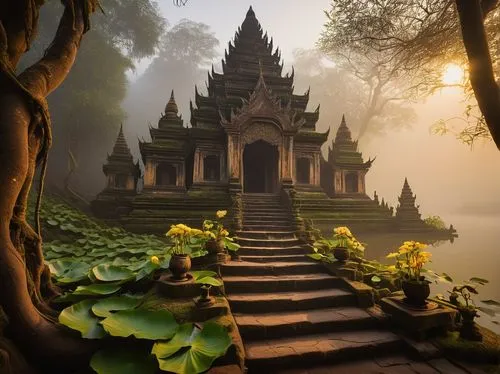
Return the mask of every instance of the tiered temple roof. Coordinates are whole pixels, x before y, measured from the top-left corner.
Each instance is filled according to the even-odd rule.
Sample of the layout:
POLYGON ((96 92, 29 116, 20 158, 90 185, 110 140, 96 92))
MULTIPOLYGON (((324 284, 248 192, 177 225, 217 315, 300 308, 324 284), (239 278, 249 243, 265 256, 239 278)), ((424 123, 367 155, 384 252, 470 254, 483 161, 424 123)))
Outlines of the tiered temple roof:
POLYGON ((328 157, 328 162, 340 168, 345 167, 352 169, 369 169, 371 166, 374 160, 363 161, 362 153, 358 151, 358 142, 352 140, 351 132, 346 123, 345 115, 343 115, 341 123, 337 131, 335 138, 332 142, 332 144, 329 148, 328 157))
POLYGON ((175 100, 174 91, 172 90, 170 98, 160 119, 157 128, 150 127, 151 142, 139 142, 140 151, 145 164, 147 157, 153 154, 159 156, 174 155, 185 156, 189 139, 189 130, 183 126, 182 116, 178 115, 178 107, 175 100))
POLYGON ((407 178, 405 179, 401 194, 398 198, 399 204, 396 210, 396 216, 399 220, 404 221, 421 221, 421 216, 419 212, 419 206, 415 205, 416 195, 414 195, 409 185, 407 178))
POLYGON ((282 76, 283 66, 281 59, 281 53, 278 48, 274 49, 273 42, 263 31, 251 6, 241 27, 235 34, 234 41, 229 43, 228 48, 225 53, 225 58, 222 62, 222 73, 216 73, 212 66, 212 72, 208 74, 208 96, 203 96, 195 89, 195 99, 196 109, 191 102, 191 123, 194 128, 200 127, 207 128, 220 128, 221 117, 230 118, 232 112, 242 107, 244 103, 248 101, 257 84, 260 76, 264 77, 266 85, 279 100, 282 107, 289 107, 305 120, 302 131, 315 131, 315 126, 319 116, 319 108, 313 112, 305 112, 309 99, 309 89, 304 95, 297 95, 293 93, 294 72, 282 76))
POLYGON ((119 173, 131 173, 134 175, 139 175, 140 171, 138 165, 134 163, 133 158, 123 133, 123 125, 121 125, 113 150, 111 154, 107 156, 107 163, 103 165, 103 171, 105 175, 112 173, 116 174, 119 173))

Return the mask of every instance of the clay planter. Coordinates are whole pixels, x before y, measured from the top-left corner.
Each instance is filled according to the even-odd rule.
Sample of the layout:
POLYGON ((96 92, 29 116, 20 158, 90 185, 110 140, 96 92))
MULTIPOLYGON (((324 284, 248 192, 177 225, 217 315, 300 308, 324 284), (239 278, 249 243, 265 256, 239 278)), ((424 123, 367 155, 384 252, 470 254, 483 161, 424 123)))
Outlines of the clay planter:
POLYGON ((460 329, 460 337, 467 340, 476 341, 482 341, 482 336, 478 330, 475 325, 474 319, 477 315, 477 311, 475 309, 467 308, 461 307, 463 308, 459 308, 460 315, 462 319, 462 325, 460 329))
POLYGON ((336 259, 341 262, 344 262, 348 260, 349 258, 349 252, 348 248, 344 247, 335 247, 333 252, 335 259, 336 259))
POLYGON ((420 307, 426 305, 426 300, 430 294, 430 288, 429 283, 421 281, 417 282, 416 281, 412 281, 402 280, 402 288, 406 298, 405 302, 410 305, 420 307))
POLYGON ((170 260, 169 269, 172 273, 171 280, 178 282, 183 282, 188 280, 187 274, 191 268, 191 259, 189 255, 185 255, 173 254, 170 260))
POLYGON ((224 252, 225 246, 224 240, 222 239, 219 240, 211 239, 207 241, 205 245, 205 249, 210 253, 220 253, 224 252))

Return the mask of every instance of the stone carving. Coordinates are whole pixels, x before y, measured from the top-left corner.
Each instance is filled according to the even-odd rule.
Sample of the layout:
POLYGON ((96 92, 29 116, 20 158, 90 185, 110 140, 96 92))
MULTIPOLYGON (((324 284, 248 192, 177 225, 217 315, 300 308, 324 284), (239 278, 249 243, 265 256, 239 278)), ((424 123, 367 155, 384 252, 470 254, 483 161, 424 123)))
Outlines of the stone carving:
POLYGON ((281 133, 275 125, 264 123, 254 123, 247 127, 242 136, 242 145, 250 144, 258 140, 262 140, 279 147, 283 141, 283 137, 281 133))

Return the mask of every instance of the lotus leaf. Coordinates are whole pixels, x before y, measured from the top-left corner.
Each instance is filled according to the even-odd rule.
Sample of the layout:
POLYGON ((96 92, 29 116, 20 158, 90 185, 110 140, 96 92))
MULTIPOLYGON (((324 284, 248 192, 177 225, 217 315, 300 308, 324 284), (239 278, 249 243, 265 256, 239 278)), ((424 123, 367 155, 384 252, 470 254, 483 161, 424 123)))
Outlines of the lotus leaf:
POLYGON ((107 282, 124 281, 136 278, 134 272, 126 268, 107 264, 96 265, 92 270, 93 274, 97 280, 107 282))
POLYGON ((92 339, 98 339, 105 336, 105 332, 103 328, 99 323, 99 319, 91 313, 91 309, 95 302, 92 300, 85 300, 64 309, 59 316, 59 322, 71 328, 80 332, 83 338, 92 339))
POLYGON ((98 301, 92 306, 92 310, 95 315, 105 318, 111 316, 113 311, 128 310, 134 309, 142 302, 142 296, 120 295, 122 296, 114 296, 104 299, 98 301))
POLYGON ((146 351, 134 349, 112 348, 109 348, 96 352, 93 356, 90 362, 90 367, 99 374, 154 374, 157 370, 157 366, 150 354, 146 351))
POLYGON ((195 329, 191 335, 191 343, 189 349, 182 349, 169 356, 162 355, 174 350, 180 343, 173 339, 169 342, 164 343, 156 343, 153 349, 156 353, 161 370, 176 373, 201 373, 207 370, 211 367, 214 360, 224 355, 229 347, 232 343, 230 336, 225 328, 213 322, 209 322, 204 325, 203 330, 195 329), (173 342, 172 347, 167 347, 170 342, 173 342), (162 356, 159 359, 158 355, 162 356))
POLYGON ((48 262, 49 268, 52 274, 56 277, 58 282, 63 283, 72 283, 80 281, 86 278, 90 267, 90 265, 84 262, 65 259, 48 262))
POLYGON ((179 326, 176 321, 172 313, 166 310, 161 310, 153 311, 142 309, 119 311, 108 317, 102 321, 103 328, 111 335, 114 336, 127 337, 132 335, 139 339, 146 339, 155 340, 172 338, 175 334, 179 326))
POLYGON ((117 283, 103 283, 105 284, 100 284, 82 285, 77 287, 73 294, 74 295, 87 295, 91 296, 100 295, 110 295, 120 290, 121 286, 117 283))

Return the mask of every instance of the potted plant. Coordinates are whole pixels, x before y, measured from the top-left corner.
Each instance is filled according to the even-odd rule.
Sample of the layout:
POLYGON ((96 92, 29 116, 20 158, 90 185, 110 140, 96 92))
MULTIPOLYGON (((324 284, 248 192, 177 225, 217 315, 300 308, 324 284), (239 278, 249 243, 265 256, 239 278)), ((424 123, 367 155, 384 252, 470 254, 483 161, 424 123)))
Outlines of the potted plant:
POLYGON ((202 231, 197 229, 191 228, 183 224, 178 224, 176 225, 172 225, 170 230, 167 232, 166 236, 170 238, 173 243, 167 252, 171 255, 169 266, 169 270, 172 272, 171 280, 178 282, 182 282, 188 280, 187 274, 191 268, 191 259, 190 257, 191 249, 190 245, 193 238, 204 235, 202 231))
POLYGON ((430 293, 430 281, 425 278, 422 274, 424 272, 423 265, 430 261, 431 253, 422 250, 428 245, 415 241, 406 241, 399 248, 398 252, 390 253, 386 258, 396 258, 396 263, 395 267, 401 280, 402 289, 406 297, 406 301, 409 305, 421 307, 426 305, 426 300, 430 293))
POLYGON ((206 250, 210 253, 222 253, 226 249, 230 251, 235 253, 240 247, 237 243, 234 243, 234 238, 229 237, 229 231, 224 227, 223 220, 227 214, 227 210, 220 210, 216 212, 216 220, 204 220, 203 225, 204 234, 206 239, 205 246, 206 250))
POLYGON ((351 256, 351 254, 358 255, 362 254, 364 250, 364 246, 354 237, 349 228, 345 227, 338 227, 333 229, 334 233, 333 248, 334 246, 333 254, 336 259, 341 262, 347 261, 351 256))
POLYGON ((455 285, 450 293, 450 301, 456 305, 461 317, 460 337, 467 340, 480 341, 482 340, 482 336, 477 329, 474 321, 475 317, 478 317, 478 310, 483 310, 479 307, 476 307, 472 299, 472 295, 478 295, 478 286, 488 283, 488 281, 481 278, 474 277, 467 281, 463 282, 463 284, 455 285))

